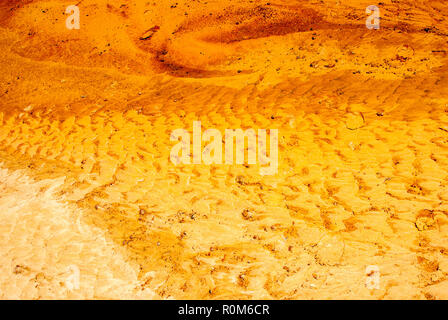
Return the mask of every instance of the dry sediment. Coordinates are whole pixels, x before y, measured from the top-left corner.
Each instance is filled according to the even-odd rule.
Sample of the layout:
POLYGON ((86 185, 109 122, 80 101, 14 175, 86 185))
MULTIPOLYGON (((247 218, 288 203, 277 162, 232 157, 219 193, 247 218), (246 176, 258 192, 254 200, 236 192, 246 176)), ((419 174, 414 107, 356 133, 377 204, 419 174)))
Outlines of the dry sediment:
POLYGON ((366 1, 327 1, 323 4, 311 1, 231 2, 218 1, 173 3, 136 1, 131 4, 103 0, 81 2, 82 29, 69 31, 65 27, 65 4, 49 1, 3 1, 0 5, 0 125, 1 193, 0 292, 2 298, 68 298, 309 299, 343 298, 382 299, 448 299, 447 222, 448 119, 447 6, 443 1, 383 1, 381 30, 373 31, 364 28, 366 1), (201 121, 203 129, 279 128, 279 170, 276 176, 259 176, 259 165, 173 165, 170 161, 170 133, 179 127, 191 131, 193 121, 201 121), (381 273, 381 289, 371 290, 365 287, 366 266, 377 265, 381 273), (67 268, 74 265, 80 268, 80 289, 67 290, 67 268))

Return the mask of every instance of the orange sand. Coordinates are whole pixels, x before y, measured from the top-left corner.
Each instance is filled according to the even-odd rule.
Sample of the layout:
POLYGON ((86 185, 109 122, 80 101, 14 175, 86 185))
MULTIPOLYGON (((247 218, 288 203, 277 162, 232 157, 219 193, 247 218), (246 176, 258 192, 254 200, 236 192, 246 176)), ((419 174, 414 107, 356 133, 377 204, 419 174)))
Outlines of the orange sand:
POLYGON ((146 1, 80 0, 81 30, 68 30, 65 25, 67 1, 0 0, 0 298, 58 298, 295 299, 448 299, 448 162, 448 4, 444 1, 381 1, 381 30, 367 30, 365 9, 371 1, 216 1, 146 1), (279 129, 279 174, 260 177, 258 165, 173 165, 169 160, 171 131, 180 127, 190 130, 195 120, 200 120, 204 129, 250 128, 279 129), (377 265, 382 273, 380 289, 365 288, 366 266, 377 265), (68 267, 75 265, 80 269, 80 287, 71 291, 66 287, 68 267))

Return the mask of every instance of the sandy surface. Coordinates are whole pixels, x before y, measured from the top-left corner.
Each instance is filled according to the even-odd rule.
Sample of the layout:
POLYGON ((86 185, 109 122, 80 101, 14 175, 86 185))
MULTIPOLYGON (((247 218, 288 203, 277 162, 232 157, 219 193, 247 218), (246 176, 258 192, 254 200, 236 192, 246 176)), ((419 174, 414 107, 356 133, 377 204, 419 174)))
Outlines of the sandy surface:
POLYGON ((81 30, 68 30, 65 25, 67 1, 0 0, 0 298, 48 298, 303 299, 448 299, 448 136, 448 4, 444 1, 381 1, 381 30, 368 30, 365 25, 367 1, 169 1, 80 1, 81 30), (259 165, 174 165, 170 160, 170 132, 181 127, 191 131, 193 121, 201 121, 204 129, 258 128, 279 130, 279 165, 277 175, 260 176, 259 165), (374 265, 381 270, 379 289, 366 288, 366 267, 374 265), (79 271, 79 286, 67 285, 75 268, 79 271))

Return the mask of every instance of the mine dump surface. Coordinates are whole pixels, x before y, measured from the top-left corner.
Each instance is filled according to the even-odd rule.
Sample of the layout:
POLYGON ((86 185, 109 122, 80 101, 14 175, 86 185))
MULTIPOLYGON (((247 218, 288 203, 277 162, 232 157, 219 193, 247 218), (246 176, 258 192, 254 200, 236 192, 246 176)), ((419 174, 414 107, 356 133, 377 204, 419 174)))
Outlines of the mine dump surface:
POLYGON ((366 28, 368 1, 227 0, 189 1, 153 1, 79 0, 80 29, 67 29, 66 1, 0 0, 0 298, 7 299, 121 299, 448 299, 448 2, 442 1, 385 0, 378 5, 382 19, 379 30, 366 28), (213 128, 224 134, 226 129, 278 129, 278 169, 275 175, 260 175, 261 164, 174 164, 170 159, 172 130, 185 129, 192 134, 194 120, 201 122, 202 130, 213 128), (368 286, 373 274, 379 283, 368 286))

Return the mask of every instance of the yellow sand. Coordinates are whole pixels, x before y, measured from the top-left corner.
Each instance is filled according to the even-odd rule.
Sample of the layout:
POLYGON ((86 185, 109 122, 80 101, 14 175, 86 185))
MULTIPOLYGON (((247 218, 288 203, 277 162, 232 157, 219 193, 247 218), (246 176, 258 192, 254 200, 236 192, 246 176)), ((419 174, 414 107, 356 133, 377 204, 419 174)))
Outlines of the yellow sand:
POLYGON ((80 3, 81 30, 67 30, 65 8, 73 3, 62 1, 1 1, 0 5, 0 271, 0 298, 34 298, 319 299, 448 299, 448 113, 448 22, 446 1, 383 1, 381 30, 367 30, 365 9, 371 1, 248 1, 168 2, 87 0, 80 3), (203 128, 229 129, 234 128, 279 129, 279 174, 260 177, 258 165, 174 165, 168 157, 173 146, 169 134, 180 127, 191 131, 193 121, 201 121, 203 128), (380 289, 366 288, 366 266, 377 265, 381 273, 380 289), (67 289, 67 269, 76 265, 80 271, 80 289, 67 289))

